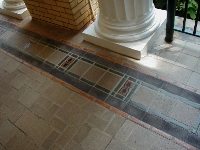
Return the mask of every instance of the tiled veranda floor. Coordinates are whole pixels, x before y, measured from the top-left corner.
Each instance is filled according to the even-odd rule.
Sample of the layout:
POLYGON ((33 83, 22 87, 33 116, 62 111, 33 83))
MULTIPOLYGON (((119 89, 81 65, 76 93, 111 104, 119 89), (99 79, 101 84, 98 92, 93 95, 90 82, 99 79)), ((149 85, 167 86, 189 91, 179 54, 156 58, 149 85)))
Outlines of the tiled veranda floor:
POLYGON ((144 150, 167 149, 180 150, 200 148, 200 42, 199 38, 175 32, 175 40, 170 45, 164 42, 164 32, 153 45, 146 57, 140 60, 136 60, 119 55, 84 41, 81 33, 75 33, 61 28, 28 18, 23 21, 16 20, 5 16, 0 16, 0 46, 1 50, 0 55, 0 144, 0 149, 51 149, 88 150, 92 149, 97 150, 120 150, 139 149, 144 150))

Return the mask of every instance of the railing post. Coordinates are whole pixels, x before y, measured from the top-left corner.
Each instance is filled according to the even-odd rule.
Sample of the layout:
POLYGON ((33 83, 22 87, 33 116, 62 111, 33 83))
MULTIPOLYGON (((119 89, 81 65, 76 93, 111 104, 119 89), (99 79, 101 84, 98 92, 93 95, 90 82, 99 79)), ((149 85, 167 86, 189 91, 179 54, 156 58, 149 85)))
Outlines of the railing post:
POLYGON ((171 42, 173 41, 174 27, 175 16, 176 8, 176 0, 168 0, 167 5, 167 17, 166 30, 166 34, 165 41, 167 42, 171 42))

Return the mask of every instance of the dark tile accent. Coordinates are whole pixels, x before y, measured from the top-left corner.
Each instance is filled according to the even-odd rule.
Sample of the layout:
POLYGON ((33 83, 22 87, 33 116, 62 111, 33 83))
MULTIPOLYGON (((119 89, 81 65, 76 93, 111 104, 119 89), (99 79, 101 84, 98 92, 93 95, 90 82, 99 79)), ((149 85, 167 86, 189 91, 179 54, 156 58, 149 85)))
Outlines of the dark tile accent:
POLYGON ((166 121, 161 118, 154 115, 146 112, 143 119, 141 120, 148 124, 154 126, 152 127, 156 127, 156 128, 161 130, 162 128, 163 130, 164 125, 165 127, 166 121))
POLYGON ((144 82, 148 83, 155 86, 159 88, 161 88, 164 83, 165 82, 161 80, 152 76, 147 75, 144 80, 144 82))
POLYGON ((6 29, 2 28, 0 28, 0 35, 1 35, 6 32, 6 29))
POLYGON ((42 63, 39 67, 38 65, 39 68, 49 73, 53 70, 53 67, 49 65, 45 64, 47 63, 42 63))
POLYGON ((110 69, 109 70, 109 71, 122 77, 124 74, 114 70, 110 69))
POLYGON ((80 59, 88 63, 93 64, 93 61, 87 60, 89 59, 82 58, 80 59))
POLYGON ((83 56, 83 57, 88 59, 94 62, 99 58, 99 56, 92 54, 88 52, 83 56))
POLYGON ((66 74, 65 74, 63 78, 63 81, 67 82, 68 84, 73 85, 79 80, 70 75, 66 74))
POLYGON ((1 25, 8 28, 16 31, 20 29, 20 28, 15 25, 8 22, 4 21, 1 20, 0 23, 1 25))
POLYGON ((76 82, 75 87, 83 91, 83 92, 88 93, 92 88, 93 87, 84 82, 79 80, 78 82, 77 80, 77 84, 76 82))
POLYGON ((107 89, 98 85, 95 85, 95 87, 107 93, 111 92, 110 91, 110 90, 107 89))
POLYGON ((50 70, 50 74, 62 80, 64 79, 64 72, 59 71, 59 70, 54 68, 51 72, 50 70))
POLYGON ((124 73, 128 73, 126 72, 130 69, 129 68, 119 64, 116 63, 112 65, 111 69, 113 69, 119 72, 124 73))
POLYGON ((46 64, 54 68, 55 67, 57 66, 52 63, 47 61, 45 61, 46 64))
POLYGON ((33 59, 29 61, 29 63, 37 67, 39 67, 43 62, 36 59, 33 59))
POLYGON ((123 110, 127 103, 119 99, 112 96, 109 96, 105 101, 106 103, 120 110, 123 110))
POLYGON ((96 61, 97 63, 102 65, 108 68, 110 68, 113 64, 114 63, 110 61, 101 57, 98 57, 100 58, 96 61))
POLYGON ((42 36, 40 40, 40 42, 52 45, 55 45, 57 41, 54 40, 50 38, 42 36))
POLYGON ((26 54, 25 54, 19 59, 25 60, 23 61, 29 62, 33 60, 34 58, 26 54))
POLYGON ((127 72, 127 76, 128 75, 132 77, 136 78, 140 80, 144 80, 144 79, 146 76, 146 74, 140 72, 133 69, 131 69, 127 72))
POLYGON ((199 149, 200 149, 200 137, 191 133, 190 133, 187 138, 186 141, 188 143, 199 149))
POLYGON ((36 39, 36 40, 40 40, 42 37, 42 36, 34 32, 21 28, 18 30, 19 33, 24 34, 36 39))
POLYGON ((59 49, 61 49, 65 51, 70 52, 73 48, 73 47, 59 42, 58 44, 58 40, 56 44, 54 43, 55 46, 59 47, 59 49))
POLYGON ((89 92, 89 94, 102 101, 104 101, 108 96, 108 94, 94 87, 95 88, 91 88, 93 89, 89 92))
POLYGON ((74 48, 70 51, 73 53, 79 56, 83 56, 86 52, 80 49, 74 48))
POLYGON ((165 82, 162 88, 164 90, 168 92, 176 95, 181 96, 181 95, 183 91, 183 89, 177 86, 170 83, 165 82))
POLYGON ((16 50, 16 48, 14 48, 9 45, 2 42, 0 42, 0 48, 6 51, 7 52, 11 53, 11 52, 16 50))
POLYGON ((181 140, 185 141, 186 138, 188 134, 187 130, 185 130, 182 128, 171 123, 167 122, 163 129, 163 131, 181 140))
POLYGON ((124 109, 123 111, 136 118, 141 120, 144 116, 145 113, 146 112, 134 106, 129 103, 128 103, 124 109))
POLYGON ((196 93, 186 90, 184 90, 181 96, 193 102, 200 104, 200 95, 196 93))
POLYGON ((25 54, 17 50, 13 50, 15 51, 11 51, 10 53, 19 58, 20 58, 25 54))

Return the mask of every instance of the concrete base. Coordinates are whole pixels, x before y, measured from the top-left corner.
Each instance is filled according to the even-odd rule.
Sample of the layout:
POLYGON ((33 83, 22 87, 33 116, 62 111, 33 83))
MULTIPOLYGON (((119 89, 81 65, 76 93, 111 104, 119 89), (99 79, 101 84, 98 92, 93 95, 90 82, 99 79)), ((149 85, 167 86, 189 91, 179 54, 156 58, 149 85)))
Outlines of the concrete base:
POLYGON ((3 7, 2 2, 4 0, 0 0, 0 13, 3 14, 13 17, 19 19, 25 19, 25 18, 30 16, 30 14, 27 8, 25 8, 18 10, 14 10, 14 11, 6 9, 3 7))
POLYGON ((94 27, 94 23, 87 28, 83 33, 84 39, 85 40, 99 46, 109 49, 113 51, 136 59, 140 59, 146 55, 148 50, 150 49, 150 47, 156 39, 161 33, 164 29, 165 29, 166 25, 167 12, 163 10, 156 9, 156 15, 159 15, 161 19, 160 25, 156 31, 150 36, 144 39, 136 41, 124 43, 115 43, 104 38, 99 36, 95 31, 94 27))

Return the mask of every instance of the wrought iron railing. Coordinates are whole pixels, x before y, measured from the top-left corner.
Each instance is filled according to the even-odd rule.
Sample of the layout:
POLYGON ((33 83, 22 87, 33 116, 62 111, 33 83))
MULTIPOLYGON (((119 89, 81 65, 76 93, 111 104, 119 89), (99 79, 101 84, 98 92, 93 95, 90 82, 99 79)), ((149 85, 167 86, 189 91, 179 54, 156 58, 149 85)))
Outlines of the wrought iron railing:
POLYGON ((173 36, 174 30, 182 32, 188 34, 196 36, 200 36, 200 32, 198 31, 197 30, 197 26, 199 21, 200 13, 200 0, 196 0, 198 4, 198 7, 195 20, 194 21, 194 26, 193 30, 186 28, 186 24, 188 11, 189 0, 185 0, 185 10, 184 14, 182 27, 174 25, 175 20, 176 6, 176 0, 168 0, 167 9, 167 18, 166 31, 166 35, 165 39, 167 42, 171 42, 173 40, 173 36))

